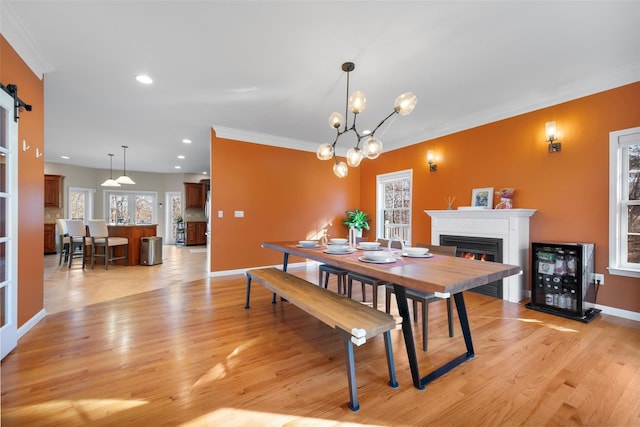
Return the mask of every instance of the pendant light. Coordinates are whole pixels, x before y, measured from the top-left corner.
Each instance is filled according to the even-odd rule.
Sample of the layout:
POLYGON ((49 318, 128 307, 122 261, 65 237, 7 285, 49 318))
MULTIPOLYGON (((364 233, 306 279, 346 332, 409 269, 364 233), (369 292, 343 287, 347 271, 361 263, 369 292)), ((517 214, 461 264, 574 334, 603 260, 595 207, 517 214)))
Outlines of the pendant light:
POLYGON ((114 154, 108 154, 110 157, 110 173, 109 178, 102 183, 101 186, 110 187, 119 187, 121 186, 117 181, 112 178, 112 162, 114 154))
POLYGON ((335 175, 340 178, 348 176, 348 167, 358 167, 363 158, 375 159, 382 153, 383 147, 382 141, 374 136, 379 127, 395 114, 403 116, 410 114, 413 110, 417 102, 417 97, 411 92, 403 93, 395 99, 393 111, 381 121, 372 131, 360 133, 356 128, 356 116, 366 108, 366 99, 364 93, 356 91, 349 95, 349 73, 355 69, 354 63, 348 62, 342 64, 342 70, 347 73, 347 84, 345 114, 343 115, 337 112, 332 113, 329 118, 329 126, 336 130, 336 137, 332 144, 326 143, 320 145, 317 150, 317 157, 321 160, 328 160, 335 159, 333 170, 335 175), (357 141, 356 145, 347 152, 347 163, 337 160, 335 152, 335 146, 342 135, 351 131, 355 134, 357 141), (352 126, 348 126, 348 114, 350 110, 353 114, 352 126))
POLYGON ((135 184, 135 183, 126 173, 126 149, 129 147, 123 145, 122 147, 124 151, 123 164, 123 174, 119 177, 116 180, 118 184, 135 184))

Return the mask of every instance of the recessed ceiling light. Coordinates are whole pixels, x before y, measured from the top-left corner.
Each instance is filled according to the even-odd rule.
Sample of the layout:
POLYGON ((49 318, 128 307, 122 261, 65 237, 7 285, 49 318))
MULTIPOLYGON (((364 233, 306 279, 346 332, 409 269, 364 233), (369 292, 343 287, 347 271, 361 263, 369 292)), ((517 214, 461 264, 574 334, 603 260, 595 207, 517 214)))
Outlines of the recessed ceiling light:
POLYGON ((173 167, 176 169, 181 169, 181 166, 177 165, 173 167))
POLYGON ((183 139, 182 141, 183 143, 188 144, 192 143, 193 142, 189 139, 183 139))
POLYGON ((65 155, 62 155, 61 158, 66 160, 70 159, 70 157, 65 155))
POLYGON ((205 171, 202 172, 203 175, 207 175, 208 173, 205 171))
POLYGON ((185 159, 185 156, 183 155, 178 155, 178 157, 177 155, 178 159, 185 159))
POLYGON ((141 74, 136 76, 136 80, 141 83, 146 84, 152 84, 153 82, 153 80, 147 75, 141 74))

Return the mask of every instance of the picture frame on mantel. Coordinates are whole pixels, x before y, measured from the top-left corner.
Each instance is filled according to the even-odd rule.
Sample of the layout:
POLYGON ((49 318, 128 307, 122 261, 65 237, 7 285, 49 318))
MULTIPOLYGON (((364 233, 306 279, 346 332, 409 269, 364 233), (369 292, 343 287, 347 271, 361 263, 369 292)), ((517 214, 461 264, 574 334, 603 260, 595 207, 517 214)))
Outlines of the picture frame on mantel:
POLYGON ((478 188, 472 190, 472 195, 471 206, 477 208, 492 209, 493 206, 494 190, 493 188, 478 188))

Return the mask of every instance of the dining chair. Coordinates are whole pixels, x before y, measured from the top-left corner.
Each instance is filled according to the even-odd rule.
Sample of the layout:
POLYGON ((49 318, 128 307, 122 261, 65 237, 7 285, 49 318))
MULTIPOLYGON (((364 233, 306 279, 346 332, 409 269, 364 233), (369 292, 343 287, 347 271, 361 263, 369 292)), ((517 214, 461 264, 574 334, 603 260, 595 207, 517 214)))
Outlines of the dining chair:
POLYGON ((86 235, 86 226, 82 220, 64 220, 69 238, 68 261, 68 268, 72 268, 73 259, 80 258, 82 259, 82 267, 84 270, 86 262, 86 246, 91 244, 91 242, 86 235))
POLYGON ((62 265, 63 256, 66 265, 69 259, 69 250, 71 238, 69 236, 65 219, 57 219, 56 221, 58 234, 59 250, 59 266, 62 265))
MULTIPOLYGON (((373 292, 372 300, 373 304, 373 307, 377 309, 378 295, 378 290, 379 286, 385 286, 389 282, 382 280, 365 275, 353 272, 349 272, 347 276, 347 296, 351 299, 353 281, 361 282, 362 298, 362 302, 366 301, 366 285, 372 286, 373 292)), ((384 249, 390 247, 393 249, 402 249, 402 242, 398 240, 391 241, 391 246, 389 246, 389 239, 377 239, 383 251, 384 249)))
POLYGON ((123 259, 127 262, 128 258, 128 238, 124 237, 109 237, 108 227, 104 219, 97 220, 88 220, 89 233, 91 238, 92 247, 91 248, 91 267, 94 267, 95 258, 104 258, 105 271, 107 268, 109 263, 113 264, 113 261, 123 259), (124 248, 124 252, 123 256, 115 256, 115 246, 121 246, 124 248), (101 252, 97 252, 97 248, 102 248, 101 252))
MULTIPOLYGON (((412 300, 414 322, 417 322, 417 310, 419 302, 422 306, 422 323, 423 345, 423 351, 427 352, 428 344, 428 304, 433 302, 440 301, 442 298, 435 296, 435 294, 414 289, 406 288, 406 297, 412 300)), ((430 253, 452 256, 456 256, 457 246, 444 246, 430 245, 422 243, 417 243, 416 247, 424 247, 428 248, 430 253)), ((452 304, 450 296, 446 300, 449 334, 450 338, 454 336, 452 313, 452 304)), ((386 289, 385 312, 390 313, 390 298, 392 293, 394 293, 394 289, 392 284, 387 284, 386 289)))
MULTIPOLYGON (((336 275, 337 279, 338 294, 347 294, 347 276, 349 271, 338 267, 332 266, 325 264, 321 264, 318 269, 319 271, 319 278, 318 285, 326 289, 328 287, 329 275, 332 274, 336 275)), ((361 237, 356 237, 356 243, 367 240, 361 237)))

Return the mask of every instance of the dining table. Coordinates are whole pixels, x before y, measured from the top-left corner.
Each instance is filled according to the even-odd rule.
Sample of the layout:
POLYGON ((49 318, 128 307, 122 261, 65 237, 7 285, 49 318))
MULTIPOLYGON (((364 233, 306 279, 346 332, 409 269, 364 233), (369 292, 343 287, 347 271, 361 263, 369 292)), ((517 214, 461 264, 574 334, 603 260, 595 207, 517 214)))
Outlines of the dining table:
MULTIPOLYGON (((329 252, 327 245, 319 244, 313 247, 302 247, 298 241, 263 242, 261 247, 278 251, 284 253, 283 268, 285 272, 291 255, 315 261, 385 281, 393 285, 399 314, 402 319, 402 330, 413 383, 416 388, 423 390, 425 386, 463 363, 475 357, 469 321, 464 299, 464 292, 472 289, 523 272, 519 266, 436 254, 428 254, 416 257, 410 257, 396 251, 386 261, 370 261, 364 255, 365 251, 354 248, 338 254, 329 252), (465 344, 465 352, 459 356, 421 377, 413 334, 406 293, 407 288, 433 293, 439 297, 445 298, 452 297, 455 303, 465 344)), ((379 250, 390 250, 385 247, 379 250)))

